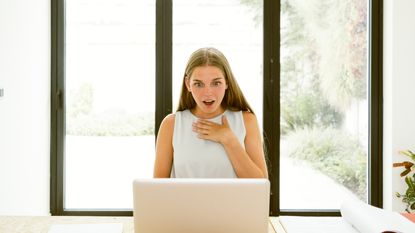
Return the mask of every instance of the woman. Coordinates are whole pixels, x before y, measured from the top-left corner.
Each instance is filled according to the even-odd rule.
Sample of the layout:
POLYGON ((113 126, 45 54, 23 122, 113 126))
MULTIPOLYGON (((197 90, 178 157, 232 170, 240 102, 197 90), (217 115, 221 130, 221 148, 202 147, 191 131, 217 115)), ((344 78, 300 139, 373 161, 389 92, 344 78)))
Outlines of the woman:
POLYGON ((160 127, 156 144, 156 155, 154 171, 154 178, 165 178, 169 177, 184 178, 266 178, 268 175, 264 155, 261 136, 256 117, 243 95, 233 75, 227 59, 221 52, 213 48, 202 48, 192 54, 187 64, 184 75, 179 105, 176 113, 166 116, 160 127))

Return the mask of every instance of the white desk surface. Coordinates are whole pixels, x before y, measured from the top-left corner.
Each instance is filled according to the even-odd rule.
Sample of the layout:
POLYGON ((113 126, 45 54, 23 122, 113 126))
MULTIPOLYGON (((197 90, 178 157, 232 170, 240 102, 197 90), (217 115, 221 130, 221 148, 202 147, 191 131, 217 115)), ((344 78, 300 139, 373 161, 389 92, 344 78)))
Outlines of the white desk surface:
MULTIPOLYGON (((133 217, 92 217, 64 216, 0 216, 0 233, 47 233, 51 225, 56 224, 76 224, 99 223, 123 223, 123 233, 134 233, 133 221, 133 217)), ((279 222, 277 217, 270 217, 269 228, 269 233, 285 233, 285 232, 279 222)))

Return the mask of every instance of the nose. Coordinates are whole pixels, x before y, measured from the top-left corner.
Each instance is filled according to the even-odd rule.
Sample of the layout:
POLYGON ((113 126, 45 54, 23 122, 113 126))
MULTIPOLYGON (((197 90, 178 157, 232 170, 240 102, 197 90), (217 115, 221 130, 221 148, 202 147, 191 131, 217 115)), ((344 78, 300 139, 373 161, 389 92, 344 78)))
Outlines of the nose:
POLYGON ((210 96, 212 93, 213 89, 210 85, 206 85, 204 88, 204 95, 206 96, 210 96))

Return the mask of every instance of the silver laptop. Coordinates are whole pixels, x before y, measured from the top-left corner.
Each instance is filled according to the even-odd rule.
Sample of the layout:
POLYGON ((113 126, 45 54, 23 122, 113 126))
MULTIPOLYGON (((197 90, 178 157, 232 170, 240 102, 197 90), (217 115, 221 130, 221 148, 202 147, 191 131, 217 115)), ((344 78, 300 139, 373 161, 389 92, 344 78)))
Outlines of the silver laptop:
POLYGON ((133 184, 134 206, 134 225, 135 233, 256 233, 268 233, 270 182, 266 179, 173 179, 136 179, 133 184))

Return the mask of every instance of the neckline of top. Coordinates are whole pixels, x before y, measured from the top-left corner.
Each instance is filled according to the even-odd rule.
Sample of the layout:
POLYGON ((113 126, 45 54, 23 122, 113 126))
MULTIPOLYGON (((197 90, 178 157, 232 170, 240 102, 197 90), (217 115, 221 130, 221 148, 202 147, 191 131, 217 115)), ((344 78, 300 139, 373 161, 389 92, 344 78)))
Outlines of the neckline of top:
POLYGON ((225 109, 225 111, 221 113, 216 116, 209 118, 202 118, 198 117, 192 113, 192 112, 189 108, 188 110, 191 116, 197 119, 212 120, 216 119, 224 115, 225 115, 226 112, 228 112, 228 109, 225 109))

